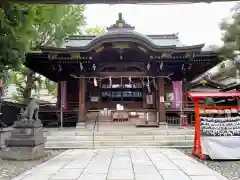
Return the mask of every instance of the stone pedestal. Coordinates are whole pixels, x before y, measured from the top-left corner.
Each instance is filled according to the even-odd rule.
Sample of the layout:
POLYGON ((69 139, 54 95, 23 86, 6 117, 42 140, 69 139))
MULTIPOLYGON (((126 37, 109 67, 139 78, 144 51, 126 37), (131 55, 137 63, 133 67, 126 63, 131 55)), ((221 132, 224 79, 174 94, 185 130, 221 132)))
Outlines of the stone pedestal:
POLYGON ((5 141, 7 138, 8 140, 11 134, 12 128, 13 127, 6 127, 4 128, 0 128, 0 149, 3 149, 5 146, 5 141))
POLYGON ((13 127, 10 138, 5 141, 6 145, 1 154, 0 154, 3 159, 16 160, 31 160, 38 159, 44 156, 44 147, 46 139, 43 136, 42 125, 41 121, 16 121, 13 127))

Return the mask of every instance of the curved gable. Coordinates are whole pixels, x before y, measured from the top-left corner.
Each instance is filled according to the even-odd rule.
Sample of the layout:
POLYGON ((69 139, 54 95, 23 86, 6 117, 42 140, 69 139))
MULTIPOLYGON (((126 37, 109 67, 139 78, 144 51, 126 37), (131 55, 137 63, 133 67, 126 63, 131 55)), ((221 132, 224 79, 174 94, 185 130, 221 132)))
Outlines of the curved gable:
POLYGON ((153 41, 148 37, 136 32, 132 31, 125 31, 123 32, 108 32, 102 35, 95 37, 94 39, 84 46, 83 47, 84 49, 91 50, 96 48, 100 46, 105 43, 110 43, 127 42, 133 42, 139 44, 149 50, 152 50, 166 48, 172 49, 176 46, 159 46, 155 45, 153 41))
MULTIPOLYGON (((181 46, 179 43, 178 34, 166 35, 152 35, 148 36, 138 33, 134 31, 134 27, 127 23, 125 21, 122 17, 122 13, 119 13, 119 17, 117 21, 112 25, 107 28, 108 32, 98 36, 89 36, 71 37, 66 39, 65 47, 59 48, 55 48, 55 51, 73 51, 88 52, 99 48, 105 44, 110 44, 112 45, 120 43, 134 43, 147 51, 161 51, 170 52, 174 51, 179 52, 185 51, 192 52, 200 52, 204 45, 205 44, 201 44, 192 46, 181 46), (74 42, 70 43, 73 39, 74 42)), ((48 47, 41 47, 41 50, 46 51, 51 51, 52 48, 48 47)))

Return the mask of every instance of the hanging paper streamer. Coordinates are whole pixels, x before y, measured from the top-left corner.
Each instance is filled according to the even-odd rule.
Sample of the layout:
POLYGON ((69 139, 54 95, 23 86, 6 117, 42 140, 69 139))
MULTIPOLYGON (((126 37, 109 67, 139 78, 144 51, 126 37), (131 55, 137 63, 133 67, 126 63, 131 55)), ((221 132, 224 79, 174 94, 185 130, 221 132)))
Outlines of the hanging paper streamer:
POLYGON ((67 108, 67 82, 65 81, 61 81, 61 94, 62 102, 61 100, 63 108, 65 111, 67 108))
POLYGON ((181 108, 182 98, 182 93, 183 95, 182 88, 182 81, 173 81, 173 101, 172 108, 181 108))

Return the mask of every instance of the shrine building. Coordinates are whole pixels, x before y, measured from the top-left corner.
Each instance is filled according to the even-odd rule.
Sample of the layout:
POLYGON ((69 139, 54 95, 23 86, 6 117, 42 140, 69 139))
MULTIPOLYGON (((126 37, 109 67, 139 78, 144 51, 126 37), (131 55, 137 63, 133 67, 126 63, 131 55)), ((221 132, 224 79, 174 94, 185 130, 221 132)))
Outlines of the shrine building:
POLYGON ((131 115, 129 114, 148 113, 151 115, 151 121, 157 123, 167 123, 168 113, 177 113, 182 110, 187 112, 185 104, 188 102, 187 92, 189 88, 189 82, 214 66, 220 62, 216 52, 202 51, 204 44, 199 44, 190 46, 186 46, 181 43, 177 34, 153 35, 144 35, 134 31, 134 26, 125 22, 120 12, 118 20, 112 25, 107 28, 107 32, 101 35, 96 36, 84 35, 75 35, 67 37, 62 47, 41 47, 41 52, 31 52, 26 55, 26 66, 36 72, 57 83, 58 83, 58 107, 62 104, 64 111, 64 117, 73 117, 64 119, 64 121, 81 122, 91 121, 93 114, 107 108, 113 112, 108 120, 113 121, 115 115, 116 107, 119 103, 123 107, 124 119, 129 120, 131 115))

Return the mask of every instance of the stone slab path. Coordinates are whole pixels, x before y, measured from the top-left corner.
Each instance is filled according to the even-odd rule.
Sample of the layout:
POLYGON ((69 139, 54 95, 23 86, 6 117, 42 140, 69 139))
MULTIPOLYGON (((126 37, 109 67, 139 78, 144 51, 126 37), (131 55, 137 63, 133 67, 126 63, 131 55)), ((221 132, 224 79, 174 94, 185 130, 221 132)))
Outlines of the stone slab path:
POLYGON ((77 149, 75 150, 68 150, 64 152, 52 159, 28 171, 11 180, 227 180, 227 179, 211 169, 192 158, 175 149, 152 149, 132 148, 116 149, 86 150, 77 149))

